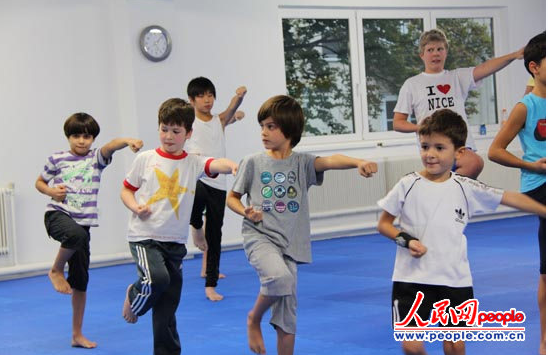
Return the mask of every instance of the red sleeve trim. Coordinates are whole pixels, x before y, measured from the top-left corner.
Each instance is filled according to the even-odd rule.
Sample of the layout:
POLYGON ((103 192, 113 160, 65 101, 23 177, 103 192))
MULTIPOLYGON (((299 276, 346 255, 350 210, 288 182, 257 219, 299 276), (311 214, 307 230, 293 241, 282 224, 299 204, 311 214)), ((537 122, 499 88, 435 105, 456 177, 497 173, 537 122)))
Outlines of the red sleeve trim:
POLYGON ((127 188, 132 191, 137 191, 139 188, 132 185, 126 180, 124 180, 123 185, 127 188))
POLYGON ((219 175, 218 173, 212 174, 210 170, 210 164, 216 159, 212 158, 211 158, 206 161, 205 168, 204 170, 207 176, 211 178, 215 178, 219 175))

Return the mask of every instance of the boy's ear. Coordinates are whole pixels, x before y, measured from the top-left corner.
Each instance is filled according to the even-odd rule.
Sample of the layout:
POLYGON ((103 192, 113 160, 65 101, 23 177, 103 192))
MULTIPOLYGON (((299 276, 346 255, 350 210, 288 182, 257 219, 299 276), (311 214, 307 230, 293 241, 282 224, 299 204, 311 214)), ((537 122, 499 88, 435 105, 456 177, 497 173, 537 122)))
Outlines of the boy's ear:
POLYGON ((194 99, 189 96, 188 95, 188 100, 192 107, 194 107, 195 101, 194 99))
POLYGON ((459 159, 464 153, 467 148, 464 146, 461 147, 456 149, 455 152, 455 159, 459 159))
POLYGON ((188 132, 187 130, 186 138, 187 140, 191 138, 193 130, 191 128, 188 132))
POLYGON ((528 64, 529 71, 534 74, 537 74, 540 67, 540 65, 535 62, 531 60, 528 64))

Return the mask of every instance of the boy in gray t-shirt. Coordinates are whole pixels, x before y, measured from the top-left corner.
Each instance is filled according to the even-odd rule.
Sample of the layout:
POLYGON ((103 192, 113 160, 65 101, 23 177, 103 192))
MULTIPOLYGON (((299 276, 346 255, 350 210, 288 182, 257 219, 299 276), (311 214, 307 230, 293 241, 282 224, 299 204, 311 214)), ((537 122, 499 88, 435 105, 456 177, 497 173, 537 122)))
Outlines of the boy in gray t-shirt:
POLYGON ((312 185, 321 185, 323 181, 323 172, 332 169, 345 169, 358 168, 359 173, 365 177, 371 177, 377 170, 376 163, 337 154, 327 157, 317 157, 310 154, 295 152, 291 150, 299 143, 304 126, 304 116, 300 106, 293 98, 281 95, 270 98, 262 105, 258 114, 258 120, 261 127, 261 138, 266 151, 248 156, 242 160, 232 190, 228 193, 227 204, 230 209, 245 217, 242 226, 245 253, 250 263, 257 271, 261 285, 259 294, 255 303, 247 318, 249 347, 255 353, 263 355, 266 351, 260 325, 262 317, 268 308, 272 307, 271 323, 277 331, 277 343, 278 354, 293 354, 296 329, 296 295, 297 263, 311 263, 310 227, 308 199, 308 188, 312 185), (241 203, 242 195, 247 195, 246 207, 241 203))

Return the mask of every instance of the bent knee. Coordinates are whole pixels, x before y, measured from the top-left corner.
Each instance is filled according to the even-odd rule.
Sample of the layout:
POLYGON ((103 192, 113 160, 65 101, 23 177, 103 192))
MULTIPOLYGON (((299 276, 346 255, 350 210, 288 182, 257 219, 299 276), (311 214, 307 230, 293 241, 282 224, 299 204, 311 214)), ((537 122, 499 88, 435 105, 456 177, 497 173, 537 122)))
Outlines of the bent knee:
POLYGON ((87 231, 83 228, 74 228, 67 232, 67 239, 62 245, 68 248, 68 249, 79 250, 89 249, 89 235, 87 231))
POLYGON ((281 296, 291 294, 295 286, 296 282, 295 277, 288 271, 286 271, 266 278, 262 286, 266 288, 268 292, 268 295, 277 296, 281 296))
POLYGON ((166 289, 169 285, 171 280, 169 274, 166 272, 154 272, 152 273, 151 273, 149 282, 151 287, 154 291, 162 291, 166 289))
POLYGON ((409 355, 426 355, 426 352, 423 343, 419 341, 405 341, 402 343, 402 347, 404 354, 409 355))

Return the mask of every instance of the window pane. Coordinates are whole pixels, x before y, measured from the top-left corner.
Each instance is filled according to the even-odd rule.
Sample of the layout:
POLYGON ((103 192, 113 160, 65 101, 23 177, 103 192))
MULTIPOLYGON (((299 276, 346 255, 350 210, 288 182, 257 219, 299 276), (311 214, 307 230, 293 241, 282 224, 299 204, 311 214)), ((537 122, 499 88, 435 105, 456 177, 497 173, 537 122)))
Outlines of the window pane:
MULTIPOLYGON (((445 31, 449 44, 448 56, 445 67, 451 69, 462 67, 473 67, 493 57, 494 52, 492 22, 492 18, 448 18, 446 19, 436 19, 437 27, 445 31)), ((467 116, 470 125, 489 124, 495 124, 498 122, 496 104, 495 77, 493 75, 483 79, 479 88, 469 93, 465 106, 467 116)))
POLYGON ((393 109, 397 101, 399 90, 407 78, 422 72, 422 62, 418 54, 419 39, 423 29, 423 19, 363 19, 363 35, 366 76, 365 80, 367 92, 368 123, 370 132, 380 132, 392 130, 393 109))
POLYGON ((347 19, 283 19, 283 31, 286 79, 288 93, 302 104, 306 120, 304 136, 312 136, 355 133, 354 123, 349 45, 349 24, 347 19))

